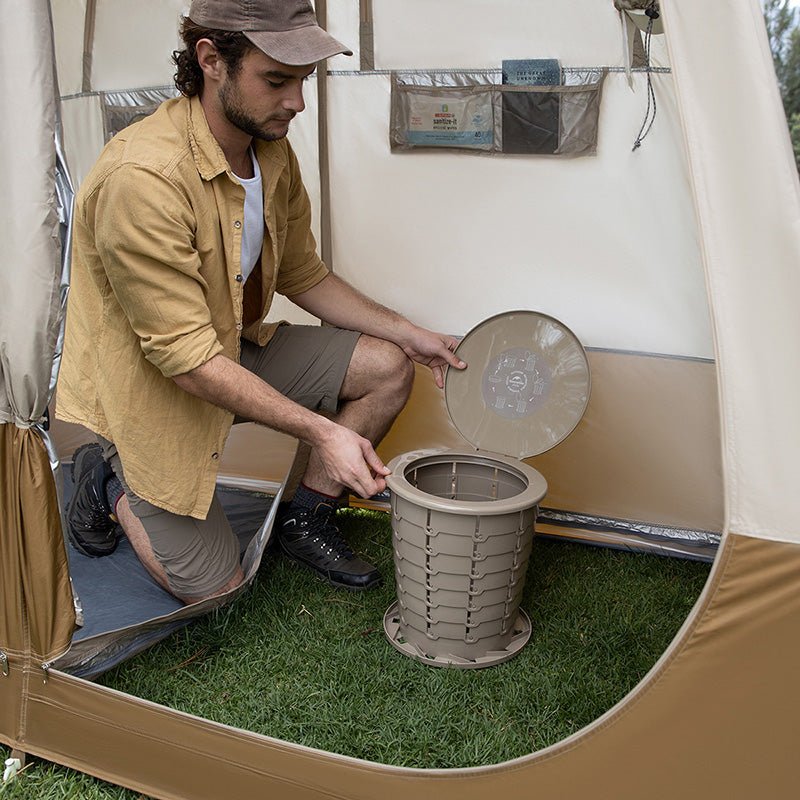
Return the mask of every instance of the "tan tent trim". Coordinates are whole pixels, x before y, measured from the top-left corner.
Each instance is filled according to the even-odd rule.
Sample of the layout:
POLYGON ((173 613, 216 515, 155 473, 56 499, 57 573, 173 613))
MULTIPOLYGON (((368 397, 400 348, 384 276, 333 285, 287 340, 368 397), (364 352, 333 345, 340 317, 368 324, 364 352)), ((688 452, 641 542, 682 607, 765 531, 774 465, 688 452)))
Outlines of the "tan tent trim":
POLYGON ((0 739, 10 744, 26 739, 27 703, 31 681, 36 674, 40 682, 44 675, 43 666, 68 648, 74 628, 75 618, 57 494, 45 445, 38 433, 32 428, 19 428, 11 423, 0 426, 0 582, 0 733, 0 739))
POLYGON ((360 41, 359 45, 360 67, 361 71, 371 71, 375 69, 374 43, 373 0, 360 0, 359 4, 360 18, 360 41))
MULTIPOLYGON (((332 272, 334 268, 333 261, 331 214, 330 156, 328 142, 328 68, 327 61, 323 60, 317 66, 318 135, 319 172, 320 186, 320 256, 325 263, 332 272)), ((327 28, 327 5, 326 0, 318 0, 316 4, 316 12, 320 27, 327 28)))
POLYGON ((96 16, 96 0, 86 0, 84 28, 84 41, 82 63, 82 92, 92 92, 92 71, 94 40, 96 16))
POLYGON ((58 499, 47 452, 42 440, 33 428, 19 428, 10 423, 0 426, 0 542, 0 596, 2 603, 0 614, 0 650, 7 654, 31 660, 40 665, 63 653, 69 645, 74 627, 73 603, 62 533, 58 499))
POLYGON ((8 674, 0 673, 0 742, 9 746, 14 746, 14 743, 24 738, 20 728, 22 699, 26 692, 23 682, 23 672, 20 668, 15 669, 15 662, 19 659, 11 659, 9 663, 8 674))
MULTIPOLYGON (((715 365, 706 361, 606 351, 588 351, 594 386, 586 416, 574 433, 555 449, 529 462, 546 476, 550 490, 541 505, 593 516, 615 518, 718 533, 722 530, 723 508, 718 406, 715 365)), ((419 366, 411 400, 378 450, 384 461, 411 450, 430 447, 461 447, 465 444, 447 417, 443 395, 434 384, 427 368, 419 366)), ((222 472, 227 475, 279 483, 295 447, 294 441, 261 426, 235 425, 223 456, 222 472)), ((65 459, 86 439, 86 430, 57 421, 53 425, 53 435, 65 459)))
MULTIPOLYGON (((3 730, 0 739, 24 750, 164 799, 218 800, 219 796, 258 797, 271 792, 286 800, 317 797, 398 800, 412 794, 421 800, 485 800, 487 794, 512 798, 594 797, 599 785, 614 800, 639 800, 643 797, 789 797, 795 784, 796 721, 800 707, 794 687, 800 664, 800 592, 800 547, 730 534, 696 610, 657 665, 629 696, 595 723, 556 746, 501 765, 464 770, 416 770, 395 768, 325 753, 199 719, 53 671, 47 683, 31 679, 25 741, 16 741, 3 730)), ((14 664, 10 685, 19 687, 19 666, 14 664)))
MULTIPOLYGON (((541 505, 587 515, 657 523, 670 527, 721 532, 723 520, 723 494, 715 365, 708 361, 606 351, 587 352, 592 374, 592 393, 587 411, 577 429, 558 447, 528 462, 546 476, 549 489, 541 505)), ((433 447, 463 447, 465 443, 449 421, 443 396, 424 367, 418 367, 414 388, 408 404, 378 450, 384 461, 409 450, 433 447)))
MULTIPOLYGON (((609 351, 588 351, 594 384, 587 414, 574 433, 552 451, 529 461, 547 478, 549 490, 541 505, 587 516, 627 520, 698 531, 722 532, 723 508, 718 406, 715 365, 708 361, 609 351)), ((399 454, 416 449, 434 447, 461 447, 465 444, 448 419, 442 392, 436 387, 427 368, 419 366, 411 399, 378 451, 385 462, 399 454)), ((279 484, 296 447, 294 440, 257 425, 249 424, 234 426, 223 456, 221 473, 231 478, 279 484)), ((55 420, 52 431, 62 457, 67 458, 88 438, 85 429, 55 420)))

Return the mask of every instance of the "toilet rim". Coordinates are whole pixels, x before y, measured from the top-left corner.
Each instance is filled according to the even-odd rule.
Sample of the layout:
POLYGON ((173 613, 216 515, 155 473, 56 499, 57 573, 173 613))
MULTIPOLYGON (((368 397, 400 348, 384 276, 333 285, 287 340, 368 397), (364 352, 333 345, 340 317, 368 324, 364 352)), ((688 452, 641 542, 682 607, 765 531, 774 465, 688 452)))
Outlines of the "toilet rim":
POLYGON ((471 449, 430 448, 412 451, 396 456, 387 465, 391 473, 386 479, 387 485, 393 494, 403 499, 432 510, 466 515, 493 516, 525 510, 538 504, 547 493, 547 484, 542 474, 529 465, 514 458, 490 452, 471 449), (405 473, 413 462, 421 459, 443 455, 459 458, 495 462, 507 467, 512 471, 522 474, 528 484, 520 493, 509 498, 497 500, 471 501, 443 498, 423 491, 413 486, 405 477, 405 473))

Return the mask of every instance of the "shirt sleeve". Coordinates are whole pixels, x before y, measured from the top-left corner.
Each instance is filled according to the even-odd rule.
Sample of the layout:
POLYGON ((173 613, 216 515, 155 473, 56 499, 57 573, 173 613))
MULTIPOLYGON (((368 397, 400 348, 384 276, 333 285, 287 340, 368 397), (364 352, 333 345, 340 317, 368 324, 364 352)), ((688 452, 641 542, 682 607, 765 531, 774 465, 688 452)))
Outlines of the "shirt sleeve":
POLYGON ((212 324, 211 313, 205 298, 207 286, 201 271, 201 260, 195 248, 195 217, 185 192, 158 171, 126 163, 108 176, 96 195, 93 218, 94 240, 111 288, 139 340, 144 357, 168 377, 188 372, 224 350, 212 324))
POLYGON ((316 242, 311 229, 311 205, 302 179, 298 162, 293 150, 287 141, 288 173, 288 210, 285 241, 279 266, 276 290, 281 294, 289 296, 299 294, 310 289, 326 277, 330 271, 318 255, 316 242))

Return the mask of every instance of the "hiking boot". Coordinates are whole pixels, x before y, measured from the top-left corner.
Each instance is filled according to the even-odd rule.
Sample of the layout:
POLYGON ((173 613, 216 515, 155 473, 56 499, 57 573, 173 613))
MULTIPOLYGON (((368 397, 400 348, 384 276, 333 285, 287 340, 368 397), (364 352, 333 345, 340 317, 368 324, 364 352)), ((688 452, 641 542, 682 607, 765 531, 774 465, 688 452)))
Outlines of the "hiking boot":
POLYGON ((292 510, 286 513, 278 524, 278 540, 284 553, 294 561, 313 570, 323 579, 335 586, 352 590, 363 590, 379 586, 382 578, 376 567, 355 555, 332 520, 328 507, 323 510, 292 510))
POLYGON ((105 492, 106 483, 114 476, 111 467, 103 458, 101 446, 93 443, 81 446, 74 454, 72 467, 73 495, 67 510, 67 531, 70 542, 81 553, 90 557, 101 557, 111 554, 116 548, 120 536, 121 530, 112 516, 105 492))

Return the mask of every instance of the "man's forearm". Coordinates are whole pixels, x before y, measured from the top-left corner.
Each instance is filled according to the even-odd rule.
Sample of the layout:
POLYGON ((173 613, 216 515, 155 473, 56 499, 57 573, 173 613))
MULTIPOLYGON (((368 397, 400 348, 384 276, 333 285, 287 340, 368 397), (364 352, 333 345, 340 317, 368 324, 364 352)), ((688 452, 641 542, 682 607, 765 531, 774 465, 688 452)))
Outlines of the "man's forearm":
POLYGON ((339 277, 331 273, 310 290, 290 297, 292 301, 308 312, 334 326, 358 331, 365 334, 391 341, 403 348, 415 326, 398 313, 370 299, 339 277))
POLYGON ((463 370, 467 365, 453 354, 458 343, 454 337, 433 332, 415 325, 401 315, 373 301, 333 274, 329 274, 312 289, 289 298, 305 310, 338 327, 355 330, 368 335, 390 341, 399 346, 410 359, 430 367, 437 385, 442 389, 444 384, 444 370, 447 364, 463 370))
POLYGON ((172 377, 176 384, 189 393, 238 415, 290 435, 314 445, 319 441, 333 424, 325 418, 303 407, 286 397, 245 368, 223 355, 217 355, 189 372, 172 377))
POLYGON ((350 487, 362 496, 367 497, 385 488, 384 480, 388 470, 374 451, 369 440, 351 430, 305 408, 287 398, 258 377, 225 356, 217 355, 207 362, 185 374, 176 376, 172 379, 183 390, 241 416, 293 436, 310 444, 318 457, 327 480, 335 487, 350 487))

